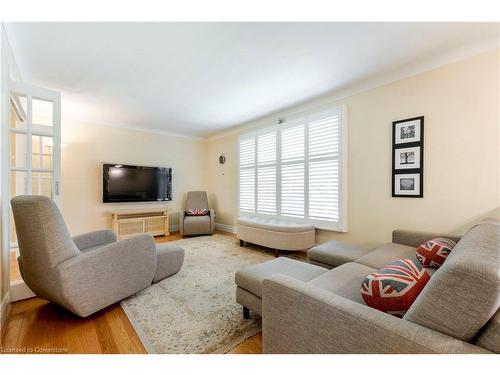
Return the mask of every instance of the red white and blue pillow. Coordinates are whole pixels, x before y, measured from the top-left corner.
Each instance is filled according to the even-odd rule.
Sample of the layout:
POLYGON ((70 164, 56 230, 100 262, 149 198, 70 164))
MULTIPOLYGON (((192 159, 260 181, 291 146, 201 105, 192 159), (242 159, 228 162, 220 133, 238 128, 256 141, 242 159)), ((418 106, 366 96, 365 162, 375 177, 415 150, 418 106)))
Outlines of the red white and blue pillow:
POLYGON ((381 269, 366 276, 361 285, 361 295, 365 303, 371 307, 390 314, 402 317, 416 299, 427 283, 431 278, 420 263, 412 261, 408 259, 400 259, 392 262, 388 265, 381 268, 381 269))
POLYGON ((189 216, 201 216, 206 215, 210 212, 209 211, 208 209, 189 209, 187 210, 186 211, 186 215, 189 216))
POLYGON ((444 262, 456 244, 455 242, 449 239, 445 238, 435 238, 428 241, 418 247, 416 251, 416 257, 422 264, 425 267, 439 268, 444 262))

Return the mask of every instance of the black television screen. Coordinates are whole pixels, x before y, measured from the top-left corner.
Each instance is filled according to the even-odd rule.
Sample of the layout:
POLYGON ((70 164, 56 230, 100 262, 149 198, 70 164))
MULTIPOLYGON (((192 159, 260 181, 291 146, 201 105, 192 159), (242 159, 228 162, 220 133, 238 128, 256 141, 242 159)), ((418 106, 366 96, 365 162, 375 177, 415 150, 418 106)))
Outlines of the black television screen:
POLYGON ((172 199, 172 169, 170 168, 139 166, 135 166, 115 164, 103 164, 103 203, 128 202, 161 201, 168 201, 172 199))

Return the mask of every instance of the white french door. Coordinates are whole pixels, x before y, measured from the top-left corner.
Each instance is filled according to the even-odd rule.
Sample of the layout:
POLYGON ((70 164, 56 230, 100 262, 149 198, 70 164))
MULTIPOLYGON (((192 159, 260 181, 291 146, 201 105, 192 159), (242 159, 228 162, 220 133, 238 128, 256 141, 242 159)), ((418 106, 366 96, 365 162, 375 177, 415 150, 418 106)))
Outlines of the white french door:
MULTIPOLYGON (((36 86, 10 81, 9 86, 10 90, 9 119, 9 198, 19 195, 43 195, 49 197, 59 205, 60 187, 61 98, 59 92, 36 86)), ((16 300, 16 290, 27 289, 16 269, 16 261, 11 259, 11 273, 12 299, 16 300)), ((18 255, 16 232, 11 209, 9 209, 9 238, 11 249, 11 258, 18 255)))

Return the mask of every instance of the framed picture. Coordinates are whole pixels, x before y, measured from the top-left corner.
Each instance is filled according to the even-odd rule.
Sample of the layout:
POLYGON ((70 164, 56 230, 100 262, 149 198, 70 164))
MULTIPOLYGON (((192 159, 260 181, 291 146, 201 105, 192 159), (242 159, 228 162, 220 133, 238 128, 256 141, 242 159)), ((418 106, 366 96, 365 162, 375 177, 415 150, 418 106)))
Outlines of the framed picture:
POLYGON ((424 116, 407 119, 393 122, 392 127, 393 142, 392 143, 392 197, 423 197, 424 142, 424 116))
POLYGON ((396 145, 416 142, 420 142, 422 141, 424 118, 423 116, 393 122, 393 138, 396 145))
POLYGON ((416 169, 420 168, 421 164, 421 159, 422 155, 420 146, 416 146, 413 147, 398 148, 394 150, 395 154, 394 156, 395 164, 395 170, 406 169, 416 169))
POLYGON ((394 192, 393 196, 399 196, 420 197, 422 196, 421 183, 422 177, 421 173, 414 173, 410 174, 399 174, 395 175, 395 181, 394 192))

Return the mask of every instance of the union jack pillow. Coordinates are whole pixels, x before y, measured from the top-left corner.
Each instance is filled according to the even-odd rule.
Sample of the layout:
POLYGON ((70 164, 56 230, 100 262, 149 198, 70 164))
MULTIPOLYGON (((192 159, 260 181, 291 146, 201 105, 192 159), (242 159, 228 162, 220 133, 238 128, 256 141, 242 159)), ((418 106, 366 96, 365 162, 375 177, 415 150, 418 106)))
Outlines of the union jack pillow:
POLYGON ((443 238, 435 238, 419 246, 416 251, 416 257, 422 264, 425 267, 439 268, 444 262, 456 244, 455 242, 449 239, 443 238))
POLYGON ((208 209, 190 209, 186 210, 186 215, 189 216, 199 216, 206 215, 209 213, 208 209))
POLYGON ((427 283, 430 277, 420 263, 407 259, 402 259, 393 262, 377 271, 366 276, 361 285, 361 295, 365 303, 371 307, 396 316, 402 317, 416 299, 427 283))

